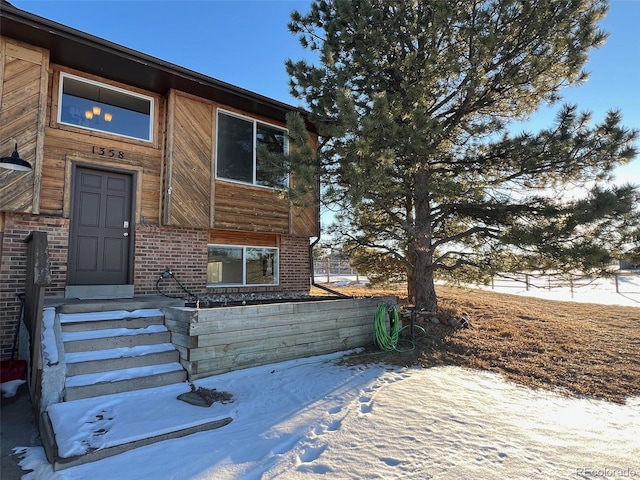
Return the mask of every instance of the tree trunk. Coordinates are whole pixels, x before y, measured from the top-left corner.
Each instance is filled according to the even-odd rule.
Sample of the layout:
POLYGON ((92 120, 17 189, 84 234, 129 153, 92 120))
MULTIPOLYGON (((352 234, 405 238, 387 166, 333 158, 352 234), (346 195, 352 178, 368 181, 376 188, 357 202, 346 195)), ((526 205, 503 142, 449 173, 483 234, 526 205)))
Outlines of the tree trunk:
POLYGON ((430 312, 436 313, 438 309, 438 302, 432 273, 430 270, 426 271, 423 270, 416 280, 414 288, 415 304, 417 307, 422 308, 430 312))
POLYGON ((415 280, 414 275, 412 269, 407 268, 407 295, 409 304, 415 305, 415 280))
POLYGON ((406 256, 408 260, 411 267, 407 266, 406 270, 407 272, 407 299, 409 304, 414 305, 416 300, 415 293, 415 284, 414 267, 416 263, 416 258, 415 254, 414 245, 409 244, 407 249, 406 256))
POLYGON ((416 173, 415 182, 415 235, 412 248, 414 254, 413 271, 415 306, 436 313, 438 305, 433 276, 433 257, 434 251, 432 242, 431 208, 429 194, 430 175, 428 171, 422 169, 416 173))

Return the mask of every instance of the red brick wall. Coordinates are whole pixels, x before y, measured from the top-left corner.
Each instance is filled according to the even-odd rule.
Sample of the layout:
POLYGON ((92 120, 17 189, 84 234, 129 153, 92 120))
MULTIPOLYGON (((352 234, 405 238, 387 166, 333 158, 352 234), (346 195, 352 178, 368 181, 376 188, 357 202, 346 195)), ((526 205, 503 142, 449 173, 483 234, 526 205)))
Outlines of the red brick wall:
POLYGON ((0 358, 4 359, 9 358, 19 313, 19 302, 17 294, 25 291, 27 244, 23 241, 33 231, 46 231, 49 245, 48 249, 52 284, 44 290, 46 296, 63 296, 66 279, 69 220, 58 217, 50 217, 20 214, 5 213, 5 221, 0 260, 0 358))
POLYGON ((296 237, 282 236, 280 246, 280 285, 272 287, 252 287, 206 288, 206 277, 208 230, 173 227, 165 227, 138 225, 136 231, 135 264, 135 294, 159 294, 157 286, 163 294, 184 297, 186 294, 174 280, 169 278, 156 283, 164 270, 168 268, 175 274, 175 278, 193 295, 215 294, 228 294, 260 292, 308 292, 310 283, 308 250, 309 242, 306 237, 296 237))
POLYGON ((280 248, 280 283, 282 290, 308 293, 310 288, 309 238, 305 237, 298 237, 282 236, 280 248))
MULTIPOLYGON (((200 295, 206 292, 206 274, 208 231, 203 229, 138 225, 136 229, 134 274, 135 294, 144 294, 155 295, 159 294, 155 284, 164 270, 168 267, 175 274, 175 278, 190 292, 196 295, 200 295)), ((161 281, 158 285, 161 292, 168 295, 181 297, 187 295, 173 279, 169 278, 161 281)))
MULTIPOLYGON (((158 285, 160 292, 156 287, 157 280, 167 267, 171 269, 177 279, 190 293, 198 295, 209 294, 279 292, 298 292, 305 293, 309 291, 309 240, 305 237, 282 236, 280 240, 280 285, 272 287, 242 287, 206 289, 207 248, 209 233, 206 229, 185 228, 150 225, 137 225, 135 240, 134 286, 135 295, 157 295, 161 292, 167 295, 182 297, 187 295, 172 278, 162 279, 158 285)), ((5 213, 4 231, 0 238, 2 244, 0 250, 0 359, 9 358, 19 310, 18 294, 25 291, 27 245, 23 241, 33 230, 47 232, 52 284, 45 289, 45 295, 51 297, 63 297, 66 284, 69 220, 59 217, 55 217, 5 213)))

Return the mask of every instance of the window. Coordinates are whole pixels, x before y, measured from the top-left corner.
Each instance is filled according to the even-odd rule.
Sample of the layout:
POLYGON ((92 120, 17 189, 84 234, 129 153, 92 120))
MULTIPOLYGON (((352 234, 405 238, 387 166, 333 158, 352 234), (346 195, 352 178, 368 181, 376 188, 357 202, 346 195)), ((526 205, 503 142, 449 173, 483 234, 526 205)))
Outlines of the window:
POLYGON ((60 123, 146 141, 152 141, 153 123, 153 98, 132 93, 103 84, 83 79, 67 74, 61 74, 58 122, 60 123))
POLYGON ((255 247, 245 247, 208 245, 207 282, 209 286, 254 285, 277 285, 279 274, 279 253, 277 248, 255 247))
POLYGON ((285 157, 288 153, 288 138, 286 130, 246 118, 218 111, 217 124, 217 177, 219 178, 275 188, 286 188, 288 184, 288 168, 285 161, 285 157))

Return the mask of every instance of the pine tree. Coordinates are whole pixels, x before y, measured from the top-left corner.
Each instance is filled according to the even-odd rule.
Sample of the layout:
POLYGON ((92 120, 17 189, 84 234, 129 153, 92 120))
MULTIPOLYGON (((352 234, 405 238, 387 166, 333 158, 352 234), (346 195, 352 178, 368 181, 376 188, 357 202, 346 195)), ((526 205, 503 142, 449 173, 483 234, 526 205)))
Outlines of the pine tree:
POLYGON ((335 229, 348 249, 381 259, 381 264, 396 262, 406 268, 410 295, 416 305, 434 311, 438 308, 433 276, 440 272, 461 272, 478 276, 517 269, 602 271, 614 256, 622 253, 639 229, 638 188, 630 185, 615 187, 611 182, 613 168, 634 158, 637 132, 622 127, 620 113, 613 111, 595 126, 588 113, 580 113, 575 105, 564 105, 553 126, 536 133, 509 134, 509 122, 525 120, 542 105, 559 102, 561 89, 587 80, 584 68, 590 50, 602 45, 607 35, 597 27, 609 7, 605 0, 314 0, 307 15, 293 11, 289 28, 305 47, 318 54, 318 63, 286 61, 292 95, 305 101, 320 135, 320 156, 327 200, 340 206, 335 229))

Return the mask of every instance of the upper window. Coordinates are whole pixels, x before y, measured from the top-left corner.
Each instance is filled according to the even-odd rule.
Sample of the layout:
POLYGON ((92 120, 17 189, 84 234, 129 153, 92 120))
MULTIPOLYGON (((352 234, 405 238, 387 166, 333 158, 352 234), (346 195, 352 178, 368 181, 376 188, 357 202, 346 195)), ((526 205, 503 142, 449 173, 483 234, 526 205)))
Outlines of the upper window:
POLYGON ((153 123, 153 98, 135 94, 110 86, 66 74, 61 74, 58 122, 60 123, 146 141, 152 141, 153 123))
POLYGON ((217 177, 251 184, 277 188, 286 188, 288 184, 288 168, 285 161, 285 157, 288 153, 288 137, 285 129, 266 124, 247 118, 219 111, 217 121, 217 177))

